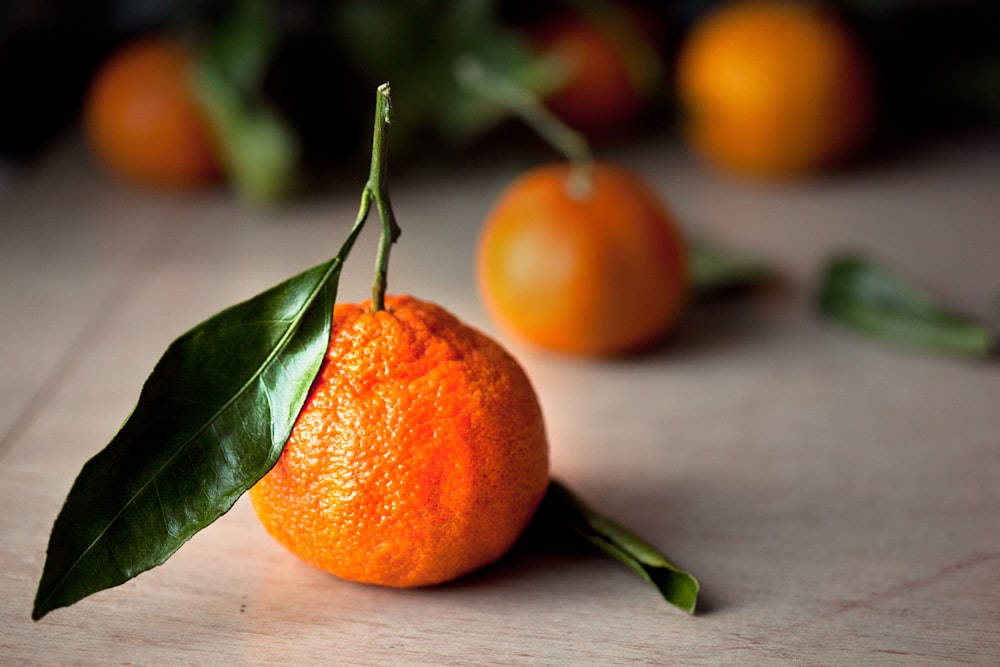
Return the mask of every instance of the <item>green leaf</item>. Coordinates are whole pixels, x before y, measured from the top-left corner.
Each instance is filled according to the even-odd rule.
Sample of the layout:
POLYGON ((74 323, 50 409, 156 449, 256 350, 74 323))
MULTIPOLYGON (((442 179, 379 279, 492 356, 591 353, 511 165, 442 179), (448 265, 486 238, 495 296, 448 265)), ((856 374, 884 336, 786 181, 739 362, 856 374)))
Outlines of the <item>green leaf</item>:
POLYGON ((286 198, 300 181, 301 146, 298 136, 287 120, 264 98, 263 81, 269 64, 278 46, 279 33, 270 3, 263 0, 244 0, 235 6, 233 13, 211 31, 199 55, 192 85, 209 123, 228 178, 237 191, 248 200, 260 204, 269 204, 286 198))
POLYGON ((277 461, 324 356, 328 341, 343 252, 337 256, 203 322, 172 343, 145 382, 134 410, 108 446, 84 465, 54 523, 32 615, 37 620, 51 610, 73 603, 97 591, 116 586, 164 561, 195 533, 229 510, 241 494, 262 477, 277 461))
POLYGON ((500 19, 496 0, 448 0, 444 2, 399 3, 388 0, 351 0, 335 4, 334 38, 345 50, 356 68, 369 78, 392 81, 399 99, 406 101, 408 112, 394 132, 413 142, 428 131, 434 142, 461 146, 481 136, 507 117, 507 109, 494 101, 469 92, 455 77, 456 64, 469 57, 527 89, 536 90, 546 87, 553 75, 551 64, 539 62, 523 37, 500 19))
POLYGON ((198 70, 197 89, 213 131, 229 182, 244 199, 255 204, 266 205, 286 200, 294 191, 301 181, 301 147, 298 136, 293 129, 277 111, 261 101, 242 96, 225 81, 217 70, 206 63, 198 70))
POLYGON ((281 36, 278 26, 277 10, 272 0, 237 0, 230 11, 211 27, 203 48, 203 56, 211 60, 233 86, 242 91, 254 91, 261 86, 271 61, 278 49, 281 36))
POLYGON ((727 293, 757 288, 774 279, 776 273, 761 260, 738 254, 701 236, 692 235, 687 240, 693 292, 697 299, 706 299, 727 293))
POLYGON ((547 531, 566 531, 626 565, 647 582, 655 586, 667 602, 689 613, 694 613, 699 589, 699 583, 692 575, 681 569, 645 540, 610 519, 599 514, 587 505, 557 480, 551 480, 536 519, 536 525, 547 531))
POLYGON ((984 357, 996 352, 998 341, 997 332, 985 324, 952 311, 937 298, 899 273, 858 255, 842 254, 830 259, 823 275, 819 297, 819 306, 824 314, 863 334, 894 344, 911 346, 940 353, 971 357, 984 357))

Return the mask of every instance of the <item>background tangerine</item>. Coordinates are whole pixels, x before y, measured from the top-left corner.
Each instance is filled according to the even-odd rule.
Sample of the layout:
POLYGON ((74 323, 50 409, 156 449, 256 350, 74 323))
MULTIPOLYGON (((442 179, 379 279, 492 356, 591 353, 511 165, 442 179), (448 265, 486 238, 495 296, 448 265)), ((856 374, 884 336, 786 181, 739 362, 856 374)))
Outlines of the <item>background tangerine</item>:
POLYGON ((532 34, 535 45, 545 57, 554 58, 565 68, 564 79, 556 89, 546 96, 546 105, 566 123, 592 137, 601 138, 625 134, 632 129, 648 100, 648 91, 640 90, 638 76, 632 72, 625 54, 606 28, 580 16, 568 14, 550 18, 534 28, 532 34))
POLYGON ((688 292, 687 259, 681 236, 669 210, 634 173, 615 165, 593 164, 589 192, 581 196, 569 192, 570 165, 541 166, 524 174, 507 188, 488 215, 479 238, 476 262, 479 291, 486 310, 499 325, 538 345, 551 350, 591 356, 607 356, 633 351, 654 343, 666 334, 680 314, 688 292))
POLYGON ((873 128, 876 106, 872 69, 863 48, 845 23, 818 3, 791 2, 780 0, 738 0, 720 5, 696 23, 680 48, 676 88, 681 107, 683 134, 693 149, 711 164, 739 174, 768 177, 785 177, 805 174, 843 162, 859 153, 873 128))
POLYGON ((190 79, 193 66, 193 55, 182 44, 157 37, 147 37, 127 45, 112 55, 97 71, 84 101, 84 130, 91 147, 100 160, 115 173, 129 180, 160 187, 189 188, 210 183, 219 176, 219 167, 210 132, 191 88, 190 79))

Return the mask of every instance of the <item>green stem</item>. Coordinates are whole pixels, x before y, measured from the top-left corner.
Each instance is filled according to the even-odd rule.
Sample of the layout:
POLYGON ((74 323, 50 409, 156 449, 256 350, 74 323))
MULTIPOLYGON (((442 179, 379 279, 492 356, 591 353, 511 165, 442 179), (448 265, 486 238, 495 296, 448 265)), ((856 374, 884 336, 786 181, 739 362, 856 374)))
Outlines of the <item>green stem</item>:
POLYGON ((336 257, 342 262, 346 260, 350 251, 361 232, 374 203, 382 223, 382 227, 376 260, 372 294, 372 312, 385 311, 385 297, 390 249, 401 233, 392 209, 388 191, 388 127, 391 122, 392 112, 390 87, 387 82, 378 87, 376 94, 376 109, 372 145, 372 154, 368 179, 362 191, 359 210, 350 234, 336 257))
POLYGON ((561 121, 533 94, 502 76, 490 72, 473 56, 463 56, 455 62, 455 75, 458 82, 467 88, 499 104, 519 117, 555 150, 565 156, 571 166, 570 178, 567 187, 569 194, 578 199, 586 198, 590 190, 594 158, 589 145, 584 136, 561 121))
POLYGON ((390 250, 391 246, 399 237, 400 231, 393 212, 388 192, 388 132, 392 117, 392 109, 390 87, 387 82, 377 88, 371 162, 369 177, 362 195, 362 203, 358 218, 359 222, 368 214, 373 200, 378 211, 382 224, 382 228, 376 260, 375 273, 372 291, 373 312, 377 312, 385 309, 385 298, 390 250))

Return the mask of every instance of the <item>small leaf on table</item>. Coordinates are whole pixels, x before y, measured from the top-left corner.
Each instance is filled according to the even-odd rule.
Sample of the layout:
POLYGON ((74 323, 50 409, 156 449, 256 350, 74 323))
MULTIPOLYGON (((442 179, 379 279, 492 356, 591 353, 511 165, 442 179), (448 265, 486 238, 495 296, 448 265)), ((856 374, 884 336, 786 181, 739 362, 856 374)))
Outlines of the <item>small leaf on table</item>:
POLYGON ((985 357, 997 351, 998 333, 986 324, 955 312, 934 296, 901 274, 864 257, 853 254, 840 254, 830 260, 823 275, 819 297, 819 305, 822 312, 859 332, 890 343, 911 346, 940 353, 969 357, 985 357))
POLYGON ((694 613, 699 589, 699 583, 692 575, 679 568, 653 546, 635 534, 610 519, 599 514, 581 500, 565 486, 556 480, 551 480, 536 519, 536 526, 545 531, 568 532, 626 565, 642 578, 657 588, 667 602, 689 613, 694 613))
POLYGON ((737 253, 703 237, 692 235, 687 240, 693 293, 696 298, 704 299, 739 291, 753 289, 764 285, 775 278, 775 272, 761 260, 737 253))
POLYGON ((199 530, 229 510, 240 495, 264 475, 278 459, 326 352, 342 259, 337 256, 207 320, 172 342, 145 383, 133 412, 110 443, 84 465, 54 523, 32 615, 37 620, 51 610, 71 604, 95 592, 115 586, 163 562, 199 530))

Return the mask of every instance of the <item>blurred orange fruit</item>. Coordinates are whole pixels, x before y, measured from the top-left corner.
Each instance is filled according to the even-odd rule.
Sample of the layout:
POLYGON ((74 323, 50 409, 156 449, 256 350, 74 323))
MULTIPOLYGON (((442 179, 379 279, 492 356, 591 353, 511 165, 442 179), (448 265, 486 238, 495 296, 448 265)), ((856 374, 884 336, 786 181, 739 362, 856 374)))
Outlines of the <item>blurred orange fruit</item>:
POLYGON ((252 504, 268 533, 309 564, 348 580, 397 587, 428 586, 452 579, 499 559, 528 525, 548 485, 548 448, 540 408, 531 385, 518 363, 493 340, 465 325, 437 305, 404 296, 386 298, 386 310, 373 312, 370 303, 336 305, 327 356, 277 465, 249 491, 252 504))
POLYGON ((722 5, 697 22, 680 49, 676 90, 682 109, 684 135, 694 150, 713 165, 747 176, 782 177, 802 175, 842 163, 858 154, 867 141, 875 119, 876 103, 872 71, 863 49, 847 25, 818 3, 781 0, 737 0, 722 5))
MULTIPOLYGON (((620 43, 626 36, 613 30, 614 26, 602 25, 577 15, 568 13, 552 17, 535 27, 532 32, 534 44, 544 56, 554 59, 563 69, 561 82, 546 98, 546 104, 563 122, 592 137, 604 137, 623 134, 633 127, 648 100, 649 91, 644 88, 643 72, 638 71, 639 60, 644 54, 639 52, 639 45, 628 46, 620 43), (625 48, 632 48, 635 54, 625 52, 625 48)), ((637 29, 631 39, 644 39, 637 29)), ((631 15, 622 13, 622 21, 631 21, 631 15)))
POLYGON ((189 188, 213 182, 219 176, 219 167, 208 127, 192 91, 190 80, 193 64, 191 53, 182 44, 157 37, 148 37, 126 45, 110 57, 96 72, 84 102, 84 131, 95 154, 113 172, 127 179, 148 185, 175 188, 189 188))
POLYGON ((578 193, 570 189, 571 166, 563 165, 544 166, 527 172, 507 188, 487 217, 479 238, 476 262, 479 291, 487 311, 499 325, 546 349, 588 356, 609 356, 635 351, 657 342, 668 332, 680 314, 688 292, 687 260, 682 240, 671 213, 638 176, 620 167, 600 163, 593 165, 587 190, 578 193))

